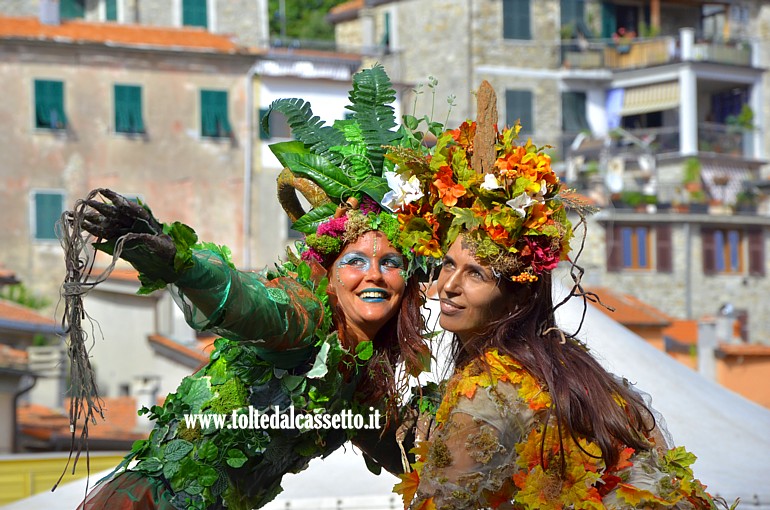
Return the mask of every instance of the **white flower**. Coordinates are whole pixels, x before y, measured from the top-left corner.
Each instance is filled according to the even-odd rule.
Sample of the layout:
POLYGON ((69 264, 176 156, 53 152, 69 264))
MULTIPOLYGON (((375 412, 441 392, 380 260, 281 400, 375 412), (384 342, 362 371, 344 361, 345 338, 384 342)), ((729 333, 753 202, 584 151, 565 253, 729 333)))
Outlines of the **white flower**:
POLYGON ((381 204, 392 212, 410 203, 423 197, 423 193, 420 188, 420 182, 416 176, 411 176, 407 181, 397 172, 390 171, 383 173, 391 190, 385 194, 381 204))
POLYGON ((490 173, 485 174, 484 182, 479 186, 483 189, 487 190, 502 189, 502 187, 494 175, 490 173))
POLYGON ((505 204, 512 208, 517 215, 522 218, 526 216, 526 209, 536 202, 526 193, 521 193, 521 194, 507 201, 505 204))

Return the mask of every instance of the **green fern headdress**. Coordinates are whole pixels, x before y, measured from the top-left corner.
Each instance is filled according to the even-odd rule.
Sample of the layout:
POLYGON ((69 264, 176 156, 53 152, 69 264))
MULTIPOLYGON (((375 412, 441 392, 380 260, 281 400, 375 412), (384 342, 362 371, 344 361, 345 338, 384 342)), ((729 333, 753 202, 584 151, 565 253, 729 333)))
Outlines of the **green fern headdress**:
POLYGON ((413 131, 397 126, 393 104, 397 97, 390 80, 381 64, 354 74, 347 109, 352 113, 344 120, 338 120, 330 127, 314 115, 308 102, 297 98, 275 100, 270 106, 262 121, 264 130, 269 131, 269 115, 275 111, 283 113, 296 140, 269 145, 272 151, 284 168, 278 179, 278 195, 280 203, 293 223, 292 228, 306 235, 304 244, 300 248, 302 258, 327 263, 335 258, 343 246, 367 231, 378 230, 384 233, 390 241, 405 256, 409 275, 418 269, 426 271, 441 260, 435 255, 404 233, 398 217, 391 209, 399 201, 388 181, 399 178, 394 163, 385 157, 387 151, 394 147, 405 147, 419 151, 427 151, 413 131), (297 197, 298 190, 311 204, 311 211, 305 212, 297 197))

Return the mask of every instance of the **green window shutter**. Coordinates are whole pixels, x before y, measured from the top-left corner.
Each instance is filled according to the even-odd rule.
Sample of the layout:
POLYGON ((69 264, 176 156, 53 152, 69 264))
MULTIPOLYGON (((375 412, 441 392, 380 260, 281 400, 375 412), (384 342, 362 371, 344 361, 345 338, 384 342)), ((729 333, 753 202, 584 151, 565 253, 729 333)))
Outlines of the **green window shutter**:
POLYGON ((201 135, 207 137, 226 137, 230 135, 232 130, 229 122, 227 92, 222 91, 201 90, 201 135))
POLYGON ((566 133, 576 133, 590 129, 587 119, 586 112, 586 94, 583 92, 562 92, 562 130, 566 133))
POLYGON ((585 4, 584 0, 561 0, 561 26, 563 27, 571 24, 573 28, 577 28, 579 22, 584 19, 584 11, 585 4))
POLYGON ((532 92, 527 90, 506 90, 506 125, 513 126, 518 118, 522 126, 522 132, 532 134, 535 130, 532 105, 533 101, 532 92))
POLYGON ((505 39, 520 39, 527 40, 531 39, 530 14, 530 0, 503 0, 503 35, 505 39))
POLYGON ((44 192, 38 192, 34 194, 34 208, 35 214, 34 229, 34 238, 40 240, 53 240, 57 239, 55 230, 55 226, 63 211, 63 195, 60 193, 44 192))
POLYGON ((606 39, 610 39, 617 29, 616 8, 614 4, 607 2, 602 2, 601 6, 602 38, 606 39))
POLYGON ((67 126, 67 121, 64 110, 64 83, 59 81, 39 80, 35 80, 34 84, 35 102, 35 124, 37 128, 58 129, 63 129, 67 126))
POLYGON ((115 97, 115 131, 121 133, 144 133, 144 126, 142 116, 141 87, 129 85, 115 85, 114 89, 115 97))
POLYGON ((183 0, 182 12, 183 16, 182 23, 185 26, 196 26, 206 28, 208 27, 207 0, 183 0))
POLYGON ((85 0, 60 0, 59 6, 60 18, 63 19, 70 19, 85 18, 85 0))
POLYGON ((105 17, 106 21, 118 21, 117 10, 117 0, 105 0, 105 17))
POLYGON ((383 25, 384 23, 383 33, 381 41, 381 46, 385 48, 389 48, 391 43, 390 44, 391 34, 391 12, 384 12, 384 20, 383 25))

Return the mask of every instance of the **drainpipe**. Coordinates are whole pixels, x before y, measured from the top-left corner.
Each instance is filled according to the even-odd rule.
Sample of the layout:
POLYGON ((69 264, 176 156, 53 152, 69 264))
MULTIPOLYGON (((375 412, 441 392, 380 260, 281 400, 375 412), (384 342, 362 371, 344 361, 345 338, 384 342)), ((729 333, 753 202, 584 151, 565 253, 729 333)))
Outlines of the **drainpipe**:
POLYGON ((255 62, 248 71, 246 79, 246 109, 247 135, 245 147, 244 161, 243 194, 243 211, 244 216, 243 223, 243 268, 248 270, 251 266, 251 235, 252 189, 253 154, 254 150, 254 111, 253 80, 260 62, 255 62))
POLYGON ((36 384, 38 378, 28 373, 28 376, 31 380, 30 384, 26 387, 22 388, 13 395, 13 406, 12 429, 12 453, 19 453, 19 449, 18 410, 18 401, 23 395, 33 389, 36 384))

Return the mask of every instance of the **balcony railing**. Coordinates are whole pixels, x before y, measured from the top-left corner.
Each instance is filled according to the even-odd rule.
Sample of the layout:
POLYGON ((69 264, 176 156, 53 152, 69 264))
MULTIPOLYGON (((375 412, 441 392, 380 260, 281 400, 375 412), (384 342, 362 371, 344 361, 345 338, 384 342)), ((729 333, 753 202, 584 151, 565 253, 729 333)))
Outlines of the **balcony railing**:
MULTIPOLYGON (((640 68, 681 61, 680 44, 676 36, 666 36, 655 38, 638 38, 624 42, 608 40, 578 40, 561 42, 561 66, 572 69, 601 69, 606 68, 617 70, 640 68)), ((692 60, 734 65, 751 65, 752 58, 751 47, 747 42, 720 43, 716 42, 696 42, 693 47, 692 60)))
POLYGON ((730 155, 741 157, 750 158, 754 155, 753 141, 754 142, 753 130, 736 126, 712 123, 700 123, 698 126, 698 148, 700 152, 707 152, 730 155))

